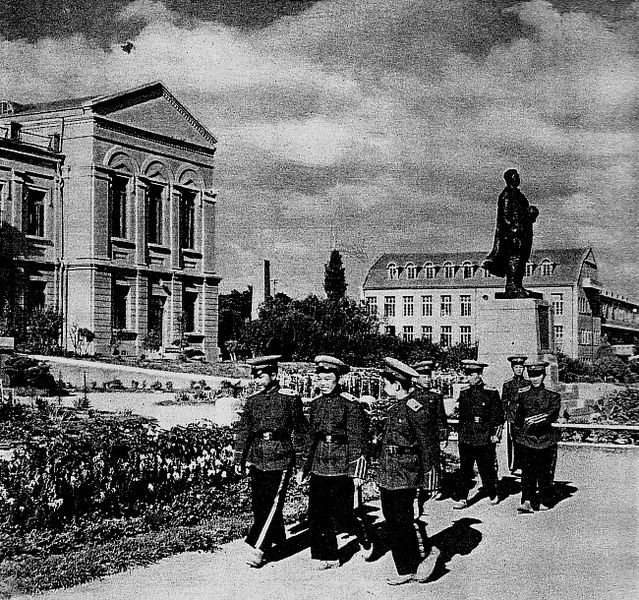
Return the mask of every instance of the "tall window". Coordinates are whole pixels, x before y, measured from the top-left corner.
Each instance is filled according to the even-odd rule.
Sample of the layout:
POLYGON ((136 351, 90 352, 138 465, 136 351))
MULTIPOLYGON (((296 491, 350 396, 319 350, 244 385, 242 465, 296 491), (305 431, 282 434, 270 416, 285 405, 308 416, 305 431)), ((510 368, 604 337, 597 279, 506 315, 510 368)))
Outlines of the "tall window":
POLYGON ((551 298, 553 310, 555 316, 560 316, 564 314, 564 304, 563 293, 551 293, 551 298))
POLYGON ((395 326, 391 325, 387 325, 386 327, 385 325, 385 334, 394 336, 396 331, 395 326))
POLYGON ((405 341, 413 341, 414 337, 414 335, 413 326, 404 326, 403 329, 402 335, 402 339, 405 341))
POLYGON ((450 347, 452 344, 452 326, 445 325, 441 327, 440 344, 443 347, 450 347))
POLYGON ((455 274, 455 269, 454 265, 450 263, 446 263, 444 266, 444 277, 449 278, 453 278, 455 274))
POLYGON ((156 244, 162 244, 163 240, 163 193, 164 189, 163 186, 155 184, 149 184, 146 191, 147 197, 148 231, 148 242, 156 244))
MULTIPOLYGON (((579 297, 578 300, 578 312, 581 314, 588 314, 588 303, 586 298, 584 297, 579 297)), ((612 318, 615 318, 614 309, 612 318)))
POLYGON ((534 264, 530 262, 526 264, 525 271, 525 276, 528 277, 532 276, 534 272, 535 268, 534 264))
POLYGON ((198 294, 194 292, 185 292, 183 294, 183 304, 182 308, 185 331, 190 332, 196 331, 197 315, 197 310, 198 294))
POLYGON ((492 277, 492 275, 488 270, 486 267, 482 267, 481 271, 482 273, 482 277, 484 278, 488 278, 492 277))
POLYGON ((472 278, 474 274, 474 269, 473 265, 469 263, 465 263, 463 266, 463 278, 466 279, 472 278))
POLYGON ((553 271, 553 267, 552 263, 548 260, 544 260, 541 264, 541 275, 544 276, 551 276, 553 271))
POLYGON ((390 280, 394 280, 398 279, 398 271, 397 266, 393 263, 392 263, 388 265, 387 269, 388 279, 390 280))
POLYGON ((429 317, 433 315, 433 299, 432 295, 423 295, 422 298, 422 316, 429 316, 429 317))
POLYGON ((555 348, 558 352, 563 350, 564 326, 562 325, 554 325, 554 330, 555 348))
POLYGON ((122 329, 127 329, 128 325, 128 304, 129 286, 116 285, 113 287, 112 300, 112 327, 117 330, 122 329))
POLYGON ((461 316, 471 316, 472 312, 471 295, 460 295, 460 312, 461 316))
POLYGON ((189 190, 183 190, 181 195, 180 210, 180 232, 181 248, 193 249, 195 244, 194 234, 195 226, 195 204, 196 192, 189 190))
POLYGON ((417 268, 414 264, 410 263, 406 265, 407 273, 407 279, 416 279, 417 277, 417 268))
POLYGON ((46 283, 39 281, 29 281, 27 288, 28 292, 25 298, 25 306, 27 313, 32 314, 40 310, 44 309, 45 305, 46 295, 45 288, 46 290, 46 283))
POLYGON ((403 317, 410 317, 414 315, 414 296, 403 296, 403 317))
POLYGON ((45 221, 45 192, 40 190, 27 189, 25 196, 25 200, 26 224, 24 228, 25 234, 34 236, 44 237, 45 231, 44 225, 45 221))
POLYGON ((422 339, 432 342, 433 336, 433 330, 432 326, 428 325, 424 326, 422 326, 421 331, 421 335, 422 339))
POLYGON ((114 237, 125 238, 127 234, 127 192, 128 178, 117 176, 113 176, 110 183, 111 201, 111 235, 114 237))
POLYGON ((378 314, 378 310, 377 297, 367 297, 366 300, 366 309, 368 314, 371 315, 376 315, 378 314))
POLYGON ((429 263, 424 266, 424 270, 425 278, 427 279, 431 279, 435 278, 435 266, 429 263))
POLYGON ((460 326, 460 344, 471 345, 472 343, 472 333, 471 326, 460 326))
POLYGON ((151 296, 149 299, 148 324, 148 331, 157 335, 159 343, 163 344, 163 328, 164 308, 165 298, 157 296, 151 296))
POLYGON ((441 308, 440 312, 441 316, 452 316, 452 295, 443 295, 441 298, 441 308))
POLYGON ((384 302, 384 317, 395 317, 395 296, 386 296, 384 302))

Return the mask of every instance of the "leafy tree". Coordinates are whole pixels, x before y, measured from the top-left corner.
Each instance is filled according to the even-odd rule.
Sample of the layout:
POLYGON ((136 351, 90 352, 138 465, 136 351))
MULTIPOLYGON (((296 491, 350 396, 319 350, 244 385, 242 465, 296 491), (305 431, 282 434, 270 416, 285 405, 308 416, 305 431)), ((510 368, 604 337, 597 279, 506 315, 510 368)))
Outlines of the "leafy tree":
POLYGON ((222 350, 228 352, 229 357, 234 360, 233 356, 236 356, 239 349, 236 344, 228 344, 232 341, 237 342, 239 336, 244 326, 251 318, 252 303, 252 289, 250 286, 248 289, 240 292, 234 288, 229 294, 220 294, 219 299, 218 335, 219 345, 222 350), (233 351, 229 350, 233 346, 233 351))
POLYGON ((324 288, 328 299, 335 301, 345 297, 347 286, 345 278, 345 270, 342 263, 342 258, 338 250, 334 249, 331 253, 329 261, 325 266, 324 288))
POLYGON ((22 345, 27 351, 45 355, 56 353, 59 349, 59 344, 63 320, 62 314, 51 308, 46 307, 35 311, 27 316, 26 325, 26 335, 22 345))

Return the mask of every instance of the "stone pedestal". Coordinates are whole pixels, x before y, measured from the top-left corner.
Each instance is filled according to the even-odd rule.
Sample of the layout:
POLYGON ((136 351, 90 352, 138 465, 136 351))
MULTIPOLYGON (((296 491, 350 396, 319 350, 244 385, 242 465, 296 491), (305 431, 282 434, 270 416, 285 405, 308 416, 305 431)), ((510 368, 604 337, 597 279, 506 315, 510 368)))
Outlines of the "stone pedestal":
POLYGON ((528 355, 529 360, 544 360, 550 362, 545 382, 548 388, 555 388, 558 380, 557 362, 554 353, 553 317, 549 303, 542 299, 531 298, 521 299, 511 299, 495 298, 485 295, 479 300, 477 318, 478 360, 489 365, 484 371, 483 378, 487 385, 501 390, 502 384, 513 376, 507 357, 516 354, 528 355))

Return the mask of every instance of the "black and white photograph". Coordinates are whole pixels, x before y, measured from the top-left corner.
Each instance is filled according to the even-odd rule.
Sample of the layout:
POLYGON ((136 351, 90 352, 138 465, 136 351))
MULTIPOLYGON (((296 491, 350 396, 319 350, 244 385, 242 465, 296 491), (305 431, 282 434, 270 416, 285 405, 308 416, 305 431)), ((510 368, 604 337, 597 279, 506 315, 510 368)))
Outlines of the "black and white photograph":
POLYGON ((630 600, 639 590, 639 0, 0 0, 0 600, 418 600, 630 600))

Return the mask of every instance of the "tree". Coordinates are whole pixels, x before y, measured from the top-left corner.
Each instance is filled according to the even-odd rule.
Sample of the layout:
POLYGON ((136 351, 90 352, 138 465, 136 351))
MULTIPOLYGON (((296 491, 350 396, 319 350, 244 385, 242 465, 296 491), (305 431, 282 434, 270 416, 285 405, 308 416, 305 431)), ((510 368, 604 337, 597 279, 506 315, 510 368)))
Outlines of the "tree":
POLYGON ((325 266, 324 288, 328 299, 334 301, 338 300, 345 297, 347 286, 345 279, 345 270, 342 263, 342 259, 338 250, 332 250, 329 261, 325 266))
POLYGON ((222 350, 227 352, 231 360, 237 360, 232 357, 237 355, 238 348, 237 341, 245 324, 250 320, 252 307, 252 288, 250 286, 247 290, 240 292, 234 288, 229 294, 219 294, 219 301, 218 335, 219 345, 222 350), (229 346, 230 341, 236 342, 229 346), (232 345, 233 351, 229 350, 232 345))

